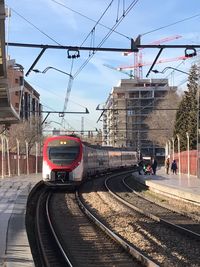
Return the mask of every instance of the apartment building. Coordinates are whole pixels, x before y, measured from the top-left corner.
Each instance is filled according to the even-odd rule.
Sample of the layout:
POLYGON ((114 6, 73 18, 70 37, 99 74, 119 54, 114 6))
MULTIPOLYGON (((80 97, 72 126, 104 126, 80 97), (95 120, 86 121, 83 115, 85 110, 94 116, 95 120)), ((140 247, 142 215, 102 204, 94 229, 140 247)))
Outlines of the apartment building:
POLYGON ((21 120, 30 120, 30 118, 40 118, 41 116, 41 111, 40 96, 38 92, 24 79, 23 67, 21 65, 17 64, 13 64, 13 62, 10 63, 12 64, 8 64, 8 70, 7 68, 10 97, 11 104, 19 115, 21 120))
POLYGON ((164 148, 159 147, 150 140, 148 138, 148 132, 150 129, 145 121, 149 113, 153 111, 158 103, 166 94, 170 90, 176 90, 176 87, 170 87, 168 84, 168 79, 122 79, 117 86, 113 87, 109 96, 104 106, 103 121, 103 144, 105 145, 117 147, 130 147, 145 155, 164 155, 164 148))

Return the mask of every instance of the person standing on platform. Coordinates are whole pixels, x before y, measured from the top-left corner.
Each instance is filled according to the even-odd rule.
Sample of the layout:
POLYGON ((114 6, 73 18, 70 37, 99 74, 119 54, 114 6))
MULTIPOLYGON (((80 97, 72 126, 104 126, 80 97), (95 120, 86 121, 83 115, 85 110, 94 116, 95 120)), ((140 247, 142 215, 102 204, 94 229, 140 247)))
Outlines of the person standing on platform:
POLYGON ((156 159, 154 157, 153 161, 152 165, 151 165, 153 173, 153 175, 156 175, 157 163, 156 159))
POLYGON ((143 170, 144 164, 143 160, 141 160, 138 164, 138 171, 139 175, 143 174, 140 172, 143 170))
POLYGON ((169 174, 170 163, 170 159, 168 157, 165 162, 166 174, 169 174))
POLYGON ((173 173, 173 174, 177 174, 177 165, 176 160, 173 160, 171 167, 171 169, 173 173))

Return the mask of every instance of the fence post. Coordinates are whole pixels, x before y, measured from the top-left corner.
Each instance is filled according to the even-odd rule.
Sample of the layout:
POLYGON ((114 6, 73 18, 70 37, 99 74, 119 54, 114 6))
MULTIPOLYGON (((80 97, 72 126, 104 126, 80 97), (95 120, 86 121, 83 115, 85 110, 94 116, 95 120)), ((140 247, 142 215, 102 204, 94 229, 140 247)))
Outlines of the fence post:
POLYGON ((20 176, 20 161, 19 163, 20 158, 19 147, 19 141, 16 137, 17 149, 17 175, 20 176))
POLYGON ((181 174, 181 162, 180 149, 180 138, 178 134, 175 136, 177 136, 178 144, 178 154, 179 168, 179 174, 181 174))
POLYGON ((27 166, 27 175, 29 175, 29 163, 28 150, 28 143, 29 142, 25 141, 26 148, 26 152, 27 166))
POLYGON ((188 157, 188 178, 190 175, 190 149, 189 140, 190 142, 189 138, 189 134, 190 133, 186 132, 187 142, 188 157))
POLYGON ((169 156, 171 160, 171 142, 172 141, 168 140, 168 150, 169 148, 168 152, 169 150, 169 156))
POLYGON ((39 143, 35 142, 36 148, 36 155, 35 153, 36 161, 36 168, 35 172, 37 175, 38 171, 38 144, 39 143))
POLYGON ((174 159, 174 138, 172 138, 172 151, 173 161, 174 159))
POLYGON ((7 154, 8 168, 8 174, 9 178, 11 175, 10 164, 10 160, 9 147, 9 142, 7 137, 5 137, 7 149, 7 154))
POLYGON ((1 134, 1 138, 2 150, 2 163, 1 161, 2 165, 2 178, 4 178, 4 140, 2 135, 1 134))

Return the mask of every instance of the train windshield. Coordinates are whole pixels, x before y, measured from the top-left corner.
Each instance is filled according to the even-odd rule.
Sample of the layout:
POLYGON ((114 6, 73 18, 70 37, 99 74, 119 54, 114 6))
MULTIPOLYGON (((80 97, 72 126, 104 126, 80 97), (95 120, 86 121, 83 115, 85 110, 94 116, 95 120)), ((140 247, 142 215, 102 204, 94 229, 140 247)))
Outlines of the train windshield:
POLYGON ((77 146, 63 146, 53 147, 49 147, 49 159, 55 164, 60 165, 62 166, 71 164, 78 156, 79 155, 80 147, 78 143, 77 142, 77 146))

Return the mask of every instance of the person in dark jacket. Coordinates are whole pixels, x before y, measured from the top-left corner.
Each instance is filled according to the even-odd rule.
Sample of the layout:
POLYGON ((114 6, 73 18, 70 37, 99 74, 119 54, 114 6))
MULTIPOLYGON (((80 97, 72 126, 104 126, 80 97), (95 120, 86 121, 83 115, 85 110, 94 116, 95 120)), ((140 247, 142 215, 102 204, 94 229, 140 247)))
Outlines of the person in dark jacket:
POLYGON ((173 174, 177 174, 177 165, 176 160, 173 160, 173 161, 171 165, 171 171, 172 169, 173 174))
POLYGON ((144 164, 143 160, 141 160, 138 164, 138 171, 139 175, 143 174, 140 172, 143 170, 144 164))
POLYGON ((156 159, 154 158, 151 166, 152 168, 153 174, 156 175, 157 163, 156 159))

